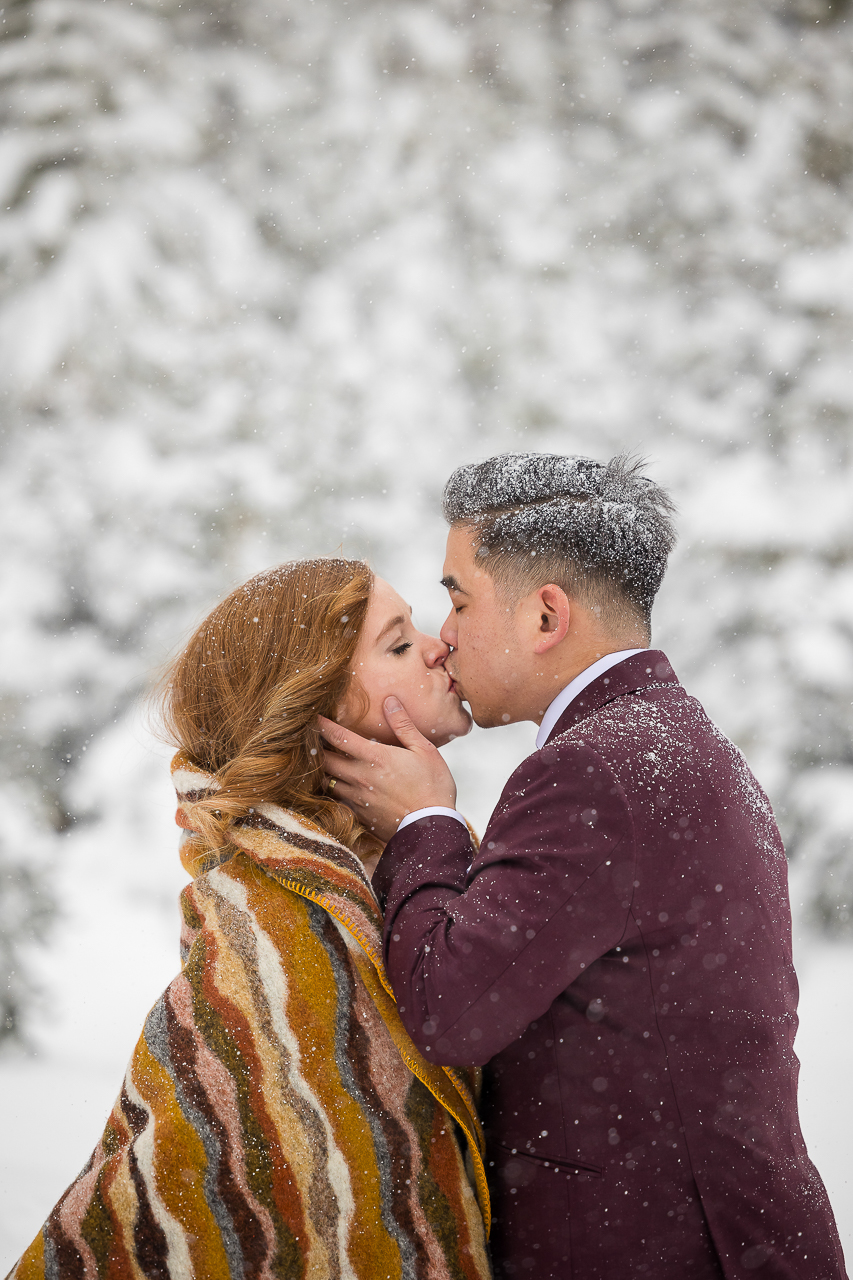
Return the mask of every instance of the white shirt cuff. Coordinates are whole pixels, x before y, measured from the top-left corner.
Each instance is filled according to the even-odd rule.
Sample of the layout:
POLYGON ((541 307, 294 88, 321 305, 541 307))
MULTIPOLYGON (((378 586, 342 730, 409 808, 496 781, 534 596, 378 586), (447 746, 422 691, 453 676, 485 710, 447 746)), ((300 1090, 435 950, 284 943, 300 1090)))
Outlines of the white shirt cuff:
POLYGON ((404 816, 397 828, 397 833, 405 827, 422 818, 429 816, 444 816, 456 819, 467 828, 467 822, 463 815, 454 809, 439 806, 423 808, 412 812, 404 816))

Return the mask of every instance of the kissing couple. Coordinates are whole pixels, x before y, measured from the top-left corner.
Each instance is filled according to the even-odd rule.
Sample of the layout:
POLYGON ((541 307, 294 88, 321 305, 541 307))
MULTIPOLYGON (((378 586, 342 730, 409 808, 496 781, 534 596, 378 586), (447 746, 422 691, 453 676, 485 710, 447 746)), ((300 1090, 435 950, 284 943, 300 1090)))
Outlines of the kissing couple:
POLYGON ((163 721, 178 751, 173 767, 188 884, 182 894, 182 970, 151 1010, 100 1143, 11 1275, 17 1277, 291 1278, 357 1280, 517 1277, 548 1280, 845 1280, 844 1260, 826 1191, 806 1152, 797 1117, 796 999, 784 849, 768 802, 742 757, 682 687, 663 652, 650 649, 650 613, 674 539, 671 500, 635 463, 525 453, 458 468, 443 494, 449 530, 443 576, 452 607, 439 639, 419 633, 402 598, 362 563, 332 559, 291 563, 253 578, 213 610, 172 665, 162 686, 163 721), (486 729, 529 719, 539 726, 535 752, 512 773, 479 845, 456 806, 456 787, 438 748, 470 728, 471 718, 486 729))

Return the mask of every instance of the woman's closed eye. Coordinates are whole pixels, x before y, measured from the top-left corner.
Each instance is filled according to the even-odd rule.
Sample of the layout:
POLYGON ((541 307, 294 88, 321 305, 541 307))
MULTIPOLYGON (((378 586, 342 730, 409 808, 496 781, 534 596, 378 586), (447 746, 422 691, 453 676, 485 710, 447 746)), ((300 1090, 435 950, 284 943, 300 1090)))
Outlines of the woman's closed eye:
POLYGON ((393 653, 400 656, 413 646, 410 642, 404 642, 390 650, 393 653))

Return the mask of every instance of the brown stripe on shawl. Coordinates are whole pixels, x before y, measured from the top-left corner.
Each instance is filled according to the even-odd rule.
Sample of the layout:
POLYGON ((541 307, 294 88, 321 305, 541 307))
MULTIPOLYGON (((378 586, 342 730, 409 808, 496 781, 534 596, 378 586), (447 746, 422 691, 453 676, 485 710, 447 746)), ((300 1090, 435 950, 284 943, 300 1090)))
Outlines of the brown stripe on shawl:
MULTIPOLYGON (((303 1132, 302 1149, 306 1168, 292 1167, 293 1182, 307 1201, 307 1228, 301 1238, 310 1240, 312 1233, 326 1254, 324 1265, 330 1269, 330 1280, 338 1275, 338 1243, 336 1223, 341 1207, 328 1175, 330 1151, 326 1129, 313 1103, 291 1084, 290 1074, 294 1068, 289 1049, 280 1040, 260 976, 261 971, 254 934, 230 902, 216 899, 217 909, 230 946, 243 962, 245 980, 252 990, 252 1007, 265 1038, 274 1048, 279 1063, 277 1085, 283 1108, 298 1117, 303 1132)), ((261 1079, 257 1079, 253 1100, 258 1110, 258 1117, 275 1146, 280 1137, 275 1122, 266 1109, 261 1079)), ((256 864, 238 855, 231 870, 245 877, 244 889, 258 891, 256 864)), ((289 906, 289 912, 310 919, 312 912, 321 910, 305 899, 289 906)), ((302 998, 298 984, 293 984, 287 995, 289 1004, 302 998)), ((286 928, 291 915, 284 911, 277 919, 278 929, 286 928)), ((263 920, 263 903, 254 903, 259 925, 263 920)), ((296 1073, 306 1080, 307 1063, 303 1060, 296 1073)))
POLYGON ((451 1203, 454 1190, 466 1175, 461 1150, 440 1141, 446 1129, 453 1129, 455 1123, 440 1105, 435 1105, 433 1109, 432 1132, 429 1138, 429 1169, 439 1190, 444 1211, 431 1220, 448 1259, 452 1259, 457 1270, 456 1274, 469 1280, 477 1275, 475 1260, 475 1250, 468 1220, 458 1220, 453 1213, 451 1203))
MULTIPOLYGON (((206 1126, 207 1142, 202 1139, 206 1156, 215 1155, 215 1164, 209 1162, 206 1182, 215 1178, 217 1203, 209 1205, 221 1224, 220 1213, 228 1214, 228 1237, 232 1242, 229 1253, 239 1251, 243 1264, 262 1265, 268 1255, 267 1234, 233 1173, 234 1168, 242 1165, 243 1143, 235 1140, 222 1114, 224 1099, 217 1096, 214 1102, 208 1094, 206 1073, 201 1066, 194 1037, 181 1022, 174 1008, 172 999, 168 997, 164 1004, 166 1035, 175 1080, 180 1083, 187 1110, 191 1107, 206 1126), (216 1146, 215 1153, 211 1151, 211 1140, 216 1146)), ((234 1079, 234 1064, 221 1056, 230 1076, 234 1079)), ((193 1001, 193 1012, 197 1022, 199 1015, 199 1004, 193 1001)), ((217 1056, 222 1054, 219 1044, 217 1056)), ((195 1126, 198 1133, 198 1118, 195 1126)))
MULTIPOLYGON (((356 1079, 382 1132, 379 1137, 397 1165, 405 1165, 405 1177, 394 1186, 392 1199, 396 1220, 405 1228, 408 1242, 418 1242, 414 1257, 403 1274, 428 1275, 430 1267, 440 1269, 442 1258, 455 1280, 477 1275, 472 1238, 467 1221, 456 1217, 447 1196, 467 1180, 461 1155, 456 1146, 441 1140, 454 1125, 450 1116, 424 1084, 409 1072, 390 1036, 380 1034, 385 1024, 375 1003, 362 983, 353 983, 354 1015, 350 1017, 350 1036, 341 1056, 346 1062, 365 1064, 356 1079), (364 1044, 371 1043, 374 1051, 365 1055, 364 1044), (400 1089, 400 1081, 408 1080, 408 1088, 400 1089)), ((336 932, 345 945, 350 967, 360 951, 345 928, 337 927, 336 932)))
MULTIPOLYGON (((307 829, 299 832, 259 811, 255 810, 234 820, 230 832, 235 843, 240 843, 240 836, 246 831, 254 830, 271 832, 290 846, 345 867, 349 871, 360 867, 360 859, 350 850, 327 837, 313 838, 309 833, 313 824, 309 824, 307 819, 300 819, 299 824, 307 829)), ((270 804, 269 808, 274 810, 279 807, 270 804)))
POLYGON ((376 1009, 359 982, 346 943, 334 920, 318 905, 314 910, 312 926, 329 953, 340 992, 336 1011, 335 1044, 337 1066, 344 1086, 363 1110, 369 1125, 382 1189, 381 1214, 383 1223, 400 1250, 403 1275, 409 1276, 416 1257, 414 1242, 417 1226, 427 1226, 423 1220, 416 1225, 412 1194, 413 1173, 411 1145, 406 1142, 402 1124, 405 1114, 395 1115, 389 1103, 387 1088, 384 1092, 374 1079, 372 1069, 381 1076, 398 1064, 376 1060, 384 1041, 370 1024, 376 1017, 376 1009), (401 1176, 396 1181, 391 1169, 396 1169, 401 1176))
POLYGON ((63 1201, 60 1201, 55 1207, 44 1226, 43 1232, 46 1260, 51 1268, 46 1274, 53 1274, 65 1280, 84 1280, 85 1272, 82 1256, 74 1243, 68 1238, 61 1224, 60 1212, 63 1201))
MULTIPOLYGON (((457 1073, 426 1061, 410 1039, 401 1022, 394 998, 390 992, 384 970, 371 962, 367 955, 354 951, 353 959, 372 998, 406 1065, 425 1085, 463 1129, 472 1155, 478 1198, 486 1225, 490 1219, 490 1202, 483 1161, 484 1139, 472 1098, 467 1088, 461 1091, 456 1081, 457 1073)), ((460 1080, 464 1085, 464 1074, 460 1080)))
POLYGON ((438 1141, 445 1127, 449 1128, 452 1122, 430 1093, 423 1086, 418 1090, 411 1088, 407 1100, 407 1112, 418 1135, 423 1159, 418 1188, 420 1201, 429 1209, 428 1216, 433 1231, 437 1237, 440 1249, 451 1268, 453 1276, 460 1279, 466 1275, 459 1252, 460 1239, 459 1234, 460 1224, 452 1210, 444 1189, 451 1185, 451 1171, 447 1164, 443 1166, 440 1157, 442 1152, 448 1151, 447 1145, 438 1141))
MULTIPOLYGON (((253 1159, 243 1161, 243 1143, 235 1151, 235 1141, 221 1115, 223 1098, 208 1096, 206 1072, 200 1064, 195 1037, 182 1023, 168 997, 163 1003, 167 1065, 180 1089, 179 1098, 182 1113, 198 1132, 208 1160, 206 1180, 209 1207, 228 1242, 229 1257, 238 1250, 244 1264, 258 1269, 269 1260, 268 1233, 234 1176, 234 1170, 245 1166, 249 1188, 272 1218, 284 1253, 291 1264, 299 1255, 295 1237, 305 1227, 298 1195, 291 1198, 289 1221, 281 1216, 270 1193, 272 1183, 268 1146, 257 1117, 249 1102, 246 1082, 247 1058, 235 1041, 240 1038, 240 1020, 245 1024, 242 1013, 232 1004, 227 1009, 227 1024, 215 1002, 223 1000, 221 991, 205 992, 205 982, 194 982, 191 965, 181 975, 190 987, 194 1020, 200 1036, 234 1081, 241 1122, 253 1159), (263 1187, 267 1196, 256 1194, 263 1187)), ((146 1038, 153 1053, 162 1061, 161 1046, 146 1038)), ((243 1035, 244 1044, 251 1044, 251 1034, 243 1035)))
MULTIPOLYGON (((144 1177, 140 1169, 137 1155, 132 1144, 128 1153, 129 1172, 137 1200, 136 1214, 133 1231, 134 1248, 136 1260, 148 1280, 169 1280, 168 1263, 168 1244, 164 1233, 153 1214, 144 1177)), ((147 1111, 133 1102, 123 1087, 121 1095, 121 1108, 135 1140, 145 1132, 148 1121, 147 1111)))
MULTIPOLYGON (((365 1094, 381 1128, 393 1165, 402 1171, 394 1184, 391 1201, 397 1221, 405 1228, 412 1259, 403 1273, 419 1280, 441 1268, 442 1251, 430 1210, 435 1210, 443 1199, 430 1172, 432 1124, 430 1117, 438 1110, 450 1128, 450 1118, 425 1085, 409 1072, 390 1037, 382 1034, 384 1021, 369 993, 360 983, 356 987, 356 1017, 352 1019, 353 1030, 348 1051, 351 1055, 361 1053, 360 1036, 375 1047, 369 1058, 369 1075, 365 1083, 365 1094), (379 1044, 384 1044, 387 1056, 377 1053, 379 1044), (399 1086, 408 1077, 407 1085, 399 1086)), ((455 1277, 462 1274, 452 1265, 455 1248, 443 1261, 450 1264, 450 1274, 455 1277)), ((441 1207, 445 1214, 449 1207, 445 1201, 441 1207)))
MULTIPOLYGON (((254 1192, 293 1241, 286 1253, 299 1258, 298 1239, 306 1241, 311 1234, 299 1190, 300 1177, 296 1168, 291 1167, 290 1193, 285 1200, 280 1177, 273 1178, 270 1147, 280 1156, 277 1127, 269 1112, 259 1076, 261 1071, 254 1046, 256 1038, 243 1010, 223 991, 213 986, 213 964, 199 965, 199 978, 189 970, 196 967, 195 957, 185 972, 194 991, 194 1018, 202 1036, 236 1081, 241 1120, 256 1159, 249 1182, 254 1192)), ((305 1145, 312 1155, 307 1191, 308 1217, 317 1231, 316 1207, 325 1213, 319 1222, 334 1222, 329 1206, 338 1202, 326 1173, 329 1155, 325 1129, 309 1101, 292 1087, 288 1078, 291 1067, 290 1052, 277 1035, 262 982, 255 938, 243 913, 228 900, 216 894, 210 881, 211 905, 215 906, 217 920, 229 945, 242 962, 244 980, 251 991, 253 1008, 267 1041, 275 1045, 280 1064, 279 1089, 283 1105, 295 1114, 308 1137, 305 1145)), ((330 1256, 337 1253, 337 1241, 330 1225, 329 1235, 319 1234, 330 1256)), ((252 864, 237 869, 251 876, 252 864)))
POLYGON ((192 1040, 193 1062, 186 1061, 210 1099, 214 1099, 221 1122, 228 1135, 232 1158, 229 1162, 229 1169, 239 1191, 248 1201, 257 1222, 257 1248, 252 1254, 260 1259, 259 1266, 274 1255, 277 1235, 276 1224, 266 1203, 271 1197, 259 1197, 255 1188, 258 1153, 243 1130, 236 1083, 231 1074, 199 1033, 195 1023, 192 987, 184 974, 170 984, 167 995, 169 1009, 176 1022, 192 1040))
MULTIPOLYGON (((114 1244, 116 1233, 114 1217, 104 1198, 103 1191, 103 1178, 99 1178, 81 1226, 83 1235, 96 1260, 98 1272, 98 1276, 108 1275, 111 1261, 115 1272, 121 1275, 121 1267, 123 1263, 129 1273, 133 1274, 132 1266, 127 1259, 120 1233, 118 1244, 114 1244)), ((63 1280, 66 1276, 62 1260, 58 1259, 59 1263, 57 1274, 63 1280)))
POLYGON ((378 902, 358 860, 349 850, 337 845, 316 843, 312 849, 305 848, 299 835, 266 819, 262 825, 252 828, 231 828, 233 842, 267 872, 285 886, 321 902, 334 905, 334 913, 350 919, 348 926, 372 955, 381 956, 382 932, 382 916, 378 902))
POLYGON ((90 1276, 93 1262, 99 1275, 106 1274, 107 1267, 122 1262, 127 1272, 133 1275, 134 1267, 128 1256, 125 1238, 108 1201, 108 1193, 116 1174, 118 1157, 132 1134, 120 1109, 123 1089, 99 1143, 83 1171, 57 1204, 45 1227, 45 1236, 50 1238, 46 1251, 47 1275, 50 1280, 90 1276), (80 1215, 82 1205, 86 1211, 80 1215))
MULTIPOLYGON (((80 1223, 80 1235, 96 1261, 98 1275, 136 1276, 139 1271, 129 1249, 132 1239, 129 1233, 132 1222, 124 1223, 117 1216, 111 1194, 120 1177, 122 1163, 121 1158, 133 1135, 123 1110, 125 1091, 123 1086, 119 1097, 108 1120, 102 1140, 94 1154, 95 1160, 101 1151, 103 1156, 89 1200, 85 1215, 80 1223)), ((70 1207, 67 1199, 61 1206, 64 1215, 70 1207)), ((60 1270, 57 1274, 60 1280, 65 1280, 65 1272, 60 1270)), ((85 1273, 88 1280, 89 1270, 87 1266, 85 1273)))
POLYGON ((79 1209, 88 1203, 88 1196, 97 1181, 98 1175, 97 1157, 101 1148, 100 1143, 76 1181, 67 1189, 48 1220, 43 1233, 45 1241, 49 1245, 46 1256, 51 1265, 56 1264, 59 1256, 67 1257, 72 1254, 78 1256, 83 1273, 94 1260, 91 1248, 82 1232, 79 1217, 79 1209))

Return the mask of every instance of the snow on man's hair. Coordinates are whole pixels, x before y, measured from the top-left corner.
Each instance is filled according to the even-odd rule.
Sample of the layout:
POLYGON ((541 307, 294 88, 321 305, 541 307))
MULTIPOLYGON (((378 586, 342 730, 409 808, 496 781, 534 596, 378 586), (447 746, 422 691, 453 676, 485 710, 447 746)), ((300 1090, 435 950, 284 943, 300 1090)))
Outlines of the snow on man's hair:
POLYGON ((585 603, 601 604, 613 623, 625 620, 625 612, 639 616, 648 629, 652 605, 675 540, 672 516, 675 508, 667 492, 642 473, 643 460, 620 455, 605 464, 588 458, 544 453, 509 453, 460 467, 451 475, 443 494, 443 511, 448 524, 472 527, 486 569, 502 588, 519 593, 552 580, 585 603))

